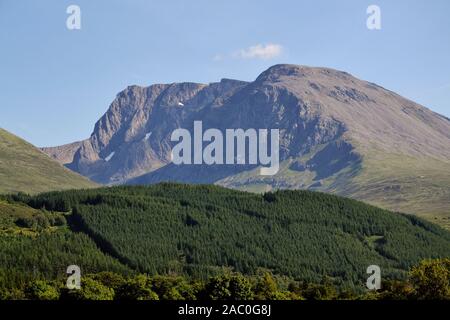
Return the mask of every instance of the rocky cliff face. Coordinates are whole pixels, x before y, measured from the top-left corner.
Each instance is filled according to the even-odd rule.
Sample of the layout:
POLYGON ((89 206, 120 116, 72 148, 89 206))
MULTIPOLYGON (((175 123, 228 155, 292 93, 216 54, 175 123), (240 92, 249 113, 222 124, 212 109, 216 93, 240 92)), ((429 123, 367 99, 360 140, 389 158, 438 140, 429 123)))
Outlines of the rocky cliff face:
POLYGON ((173 130, 183 125, 190 116, 206 106, 213 105, 222 105, 225 100, 246 83, 239 81, 223 79, 220 83, 214 83, 209 85, 190 83, 185 83, 165 85, 154 85, 145 88, 136 86, 131 86, 119 93, 105 114, 96 124, 93 133, 89 139, 78 143, 54 148, 43 148, 43 151, 64 164, 71 169, 84 175, 95 181, 106 184, 113 183, 122 183, 129 179, 155 170, 169 163, 171 147, 170 136, 173 130))
POLYGON ((327 68, 315 68, 293 65, 275 65, 264 72, 251 83, 227 79, 207 85, 191 83, 161 84, 144 87, 132 86, 118 94, 106 113, 97 123, 90 138, 82 142, 55 148, 44 148, 45 152, 74 170, 100 183, 153 183, 161 181, 177 181, 193 183, 216 183, 235 188, 260 191, 282 188, 308 188, 346 195, 395 209, 417 212, 450 212, 450 199, 446 203, 450 181, 450 120, 375 84, 360 80, 347 73, 327 68), (170 163, 171 148, 170 135, 175 128, 192 129, 194 120, 202 120, 204 128, 280 129, 280 151, 281 171, 274 177, 259 176, 254 166, 227 166, 188 165, 176 166, 170 163), (426 201, 424 189, 439 194, 440 209, 429 209, 425 203, 436 200, 436 194, 426 201), (412 205, 416 197, 423 197, 423 207, 418 208, 412 205), (412 182, 418 178, 422 186, 415 189, 412 182))

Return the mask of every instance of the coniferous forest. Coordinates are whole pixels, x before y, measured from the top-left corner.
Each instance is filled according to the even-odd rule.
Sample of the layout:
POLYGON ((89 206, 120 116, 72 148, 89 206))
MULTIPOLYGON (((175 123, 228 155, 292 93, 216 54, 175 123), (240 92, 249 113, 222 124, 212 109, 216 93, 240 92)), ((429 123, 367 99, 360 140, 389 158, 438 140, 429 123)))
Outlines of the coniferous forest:
POLYGON ((350 199, 310 191, 283 191, 261 194, 244 193, 215 186, 169 184, 149 186, 127 186, 46 193, 33 196, 22 194, 3 196, 0 200, 0 297, 5 299, 256 299, 437 298, 450 297, 450 255, 450 232, 414 216, 390 212, 350 199), (368 293, 366 288, 367 268, 376 264, 382 271, 383 289, 377 293, 368 293), (70 265, 77 265, 82 269, 83 289, 74 291, 65 289, 66 269, 70 265), (430 293, 429 286, 442 288, 430 293))

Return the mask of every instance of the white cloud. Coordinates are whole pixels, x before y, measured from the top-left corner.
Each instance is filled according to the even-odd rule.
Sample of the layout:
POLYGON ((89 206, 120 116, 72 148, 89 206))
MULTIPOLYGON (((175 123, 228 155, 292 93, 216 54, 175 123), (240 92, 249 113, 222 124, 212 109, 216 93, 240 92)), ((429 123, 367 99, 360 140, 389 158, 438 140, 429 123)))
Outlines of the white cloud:
POLYGON ((258 44, 235 52, 233 55, 234 58, 247 59, 257 59, 268 60, 276 57, 282 54, 283 48, 280 44, 272 44, 258 44))
POLYGON ((267 43, 269 44, 259 44, 243 49, 238 50, 231 54, 227 55, 221 54, 217 54, 213 57, 213 61, 222 61, 227 58, 242 59, 258 59, 267 60, 272 59, 281 55, 283 51, 283 47, 278 44, 267 43))

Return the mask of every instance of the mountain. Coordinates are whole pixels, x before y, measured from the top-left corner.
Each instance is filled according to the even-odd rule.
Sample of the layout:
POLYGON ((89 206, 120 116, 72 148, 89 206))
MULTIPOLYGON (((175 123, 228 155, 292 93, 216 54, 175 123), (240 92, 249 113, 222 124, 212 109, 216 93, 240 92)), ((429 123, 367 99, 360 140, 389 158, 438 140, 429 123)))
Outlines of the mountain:
POLYGON ((33 193, 55 190, 59 190, 79 188, 87 188, 96 186, 96 184, 81 176, 69 170, 50 158, 37 148, 16 136, 0 128, 0 193, 14 193, 18 192, 33 193))
POLYGON ((164 275, 169 274, 191 276, 199 280, 229 269, 247 274, 255 274, 260 270, 270 270, 275 274, 319 283, 326 275, 335 282, 362 288, 366 281, 366 270, 369 265, 378 265, 383 273, 383 279, 404 278, 408 269, 423 259, 446 257, 450 256, 450 232, 412 215, 397 214, 353 200, 317 192, 284 190, 273 193, 255 194, 209 185, 189 185, 164 183, 150 186, 122 186, 84 190, 74 190, 29 196, 9 197, 9 206, 14 205, 17 209, 3 209, 0 201, 0 217, 6 217, 0 223, 0 268, 31 271, 33 266, 50 276, 66 274, 58 259, 66 260, 71 257, 71 262, 90 272, 104 271, 105 264, 113 268, 113 263, 103 257, 111 257, 126 268, 143 273, 164 275), (61 227, 61 214, 68 222, 66 228, 61 227), (37 211, 26 214, 29 205, 37 211), (27 237, 25 233, 37 233, 36 237, 27 237), (52 232, 44 232, 52 226, 57 228, 52 232), (14 222, 20 212, 22 219, 14 222), (48 246, 54 249, 47 253, 48 246))
POLYGON ((276 65, 263 72, 253 83, 226 79, 216 83, 206 84, 188 83, 158 84, 147 87, 131 86, 119 93, 103 117, 97 122, 90 138, 70 145, 43 150, 71 169, 101 184, 146 184, 164 181, 175 181, 189 183, 213 183, 228 187, 259 192, 277 189, 305 189, 322 191, 350 197, 394 210, 418 214, 450 227, 450 123, 449 119, 377 85, 354 77, 348 73, 327 68, 317 68, 294 65, 276 65), (175 165, 171 163, 171 134, 176 127, 192 130, 194 120, 202 120, 204 130, 214 127, 222 131, 229 128, 280 129, 280 170, 275 176, 261 176, 256 166, 230 165, 175 165))

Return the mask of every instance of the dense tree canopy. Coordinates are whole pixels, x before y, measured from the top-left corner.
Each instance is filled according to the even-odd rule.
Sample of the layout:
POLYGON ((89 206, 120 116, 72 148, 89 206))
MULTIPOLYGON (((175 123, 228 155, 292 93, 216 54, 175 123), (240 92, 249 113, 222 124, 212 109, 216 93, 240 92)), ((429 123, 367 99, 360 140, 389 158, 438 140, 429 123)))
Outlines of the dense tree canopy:
MULTIPOLYGON (((210 299, 243 299, 334 298, 345 288, 350 289, 349 297, 363 290, 367 276, 366 270, 369 265, 381 266, 383 279, 406 280, 408 270, 422 260, 450 257, 450 233, 419 218, 387 211, 356 201, 326 194, 304 191, 282 191, 260 195, 230 190, 214 186, 192 186, 176 184, 161 184, 147 187, 120 187, 47 193, 35 196, 19 195, 4 197, 0 205, 0 286, 14 293, 13 288, 23 288, 34 280, 58 281, 66 277, 65 268, 72 264, 79 265, 84 272, 93 274, 79 298, 89 299, 93 297, 135 299, 191 299, 207 292, 210 299), (270 278, 269 273, 287 278, 292 285, 289 291, 286 283, 280 287, 270 278), (230 271, 251 276, 259 275, 255 284, 240 275, 225 275, 230 271), (170 280, 158 280, 158 275, 171 275, 170 280), (150 279, 131 275, 137 273, 149 274, 150 279)), ((52 296, 51 289, 36 281, 25 294, 36 296, 52 296)), ((417 270, 412 284, 419 286, 421 277, 417 270)), ((424 297, 426 289, 418 289, 424 297)))

